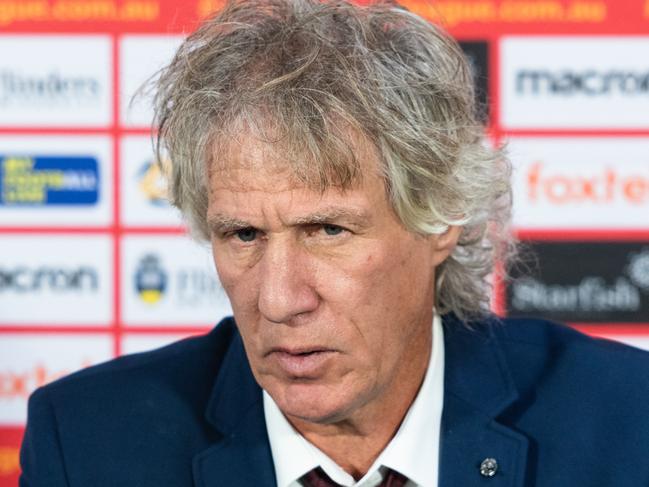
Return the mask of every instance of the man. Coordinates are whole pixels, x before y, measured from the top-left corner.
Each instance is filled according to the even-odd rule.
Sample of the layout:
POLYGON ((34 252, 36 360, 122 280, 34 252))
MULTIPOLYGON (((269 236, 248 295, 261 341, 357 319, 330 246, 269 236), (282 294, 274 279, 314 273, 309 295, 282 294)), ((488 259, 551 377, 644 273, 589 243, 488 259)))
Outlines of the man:
POLYGON ((22 452, 22 486, 395 486, 628 486, 649 484, 649 359, 644 351, 588 338, 564 327, 540 321, 508 321, 489 316, 487 279, 496 257, 508 254, 509 168, 503 156, 485 145, 476 115, 470 73, 458 46, 431 24, 389 3, 363 7, 310 0, 235 1, 188 38, 158 81, 157 110, 159 147, 171 156, 170 193, 197 237, 210 241, 217 270, 235 313, 207 335, 82 371, 36 392, 30 402, 29 420, 22 452))

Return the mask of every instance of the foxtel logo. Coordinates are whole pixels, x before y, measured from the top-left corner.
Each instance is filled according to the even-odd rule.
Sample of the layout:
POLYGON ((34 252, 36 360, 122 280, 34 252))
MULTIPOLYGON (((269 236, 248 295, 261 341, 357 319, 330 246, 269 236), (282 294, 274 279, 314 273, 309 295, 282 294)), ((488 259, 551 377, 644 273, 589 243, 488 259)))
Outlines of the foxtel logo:
MULTIPOLYGON (((43 364, 37 364, 33 368, 18 372, 4 370, 0 372, 0 400, 5 399, 13 399, 17 398, 26 399, 35 389, 71 373, 73 370, 62 370, 54 371, 48 370, 43 364)), ((83 359, 80 368, 85 368, 93 364, 87 359, 83 359)))
POLYGON ((605 168, 597 174, 590 176, 584 176, 548 173, 542 162, 536 162, 530 166, 526 176, 528 200, 534 204, 544 200, 556 205, 584 203, 605 204, 620 201, 636 205, 641 205, 649 203, 649 174, 645 176, 637 173, 623 176, 611 168, 605 168))
POLYGON ((17 474, 20 472, 19 455, 19 447, 0 447, 0 480, 4 477, 17 474))

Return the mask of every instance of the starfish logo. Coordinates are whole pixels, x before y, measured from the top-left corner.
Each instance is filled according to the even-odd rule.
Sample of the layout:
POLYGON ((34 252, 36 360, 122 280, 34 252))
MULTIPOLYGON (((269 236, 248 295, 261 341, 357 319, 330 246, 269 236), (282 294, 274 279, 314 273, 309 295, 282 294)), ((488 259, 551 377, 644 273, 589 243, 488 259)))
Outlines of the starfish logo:
POLYGON ((642 251, 632 254, 629 259, 629 263, 627 267, 627 273, 634 284, 645 291, 649 291, 649 248, 644 248, 642 251))

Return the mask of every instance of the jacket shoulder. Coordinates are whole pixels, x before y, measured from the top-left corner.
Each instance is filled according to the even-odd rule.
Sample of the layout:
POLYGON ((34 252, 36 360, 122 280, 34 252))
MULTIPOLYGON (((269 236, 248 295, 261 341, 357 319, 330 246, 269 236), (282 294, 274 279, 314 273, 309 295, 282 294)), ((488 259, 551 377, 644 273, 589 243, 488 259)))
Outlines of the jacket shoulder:
POLYGON ((156 377, 172 382, 187 382, 187 377, 193 377, 192 382, 199 382, 203 379, 213 381, 221 361, 234 335, 235 327, 232 318, 226 318, 207 334, 186 338, 154 350, 127 355, 80 370, 55 381, 35 391, 34 396, 45 394, 60 400, 71 394, 73 395, 72 399, 79 400, 78 392, 82 390, 87 393, 95 389, 107 391, 124 388, 145 386, 144 382, 148 382, 156 377))
POLYGON ((562 445, 564 456, 577 455, 587 466, 586 457, 611 459, 622 469, 626 466, 629 472, 636 471, 641 474, 637 467, 649 450, 649 418, 646 413, 646 406, 649 402, 649 352, 609 340, 587 336, 567 326, 546 321, 513 319, 502 321, 492 327, 519 395, 519 401, 504 415, 522 431, 530 432, 530 436, 538 440, 540 455, 553 456, 544 449, 543 445, 562 445), (596 444, 598 451, 592 450, 596 444))
POLYGON ((225 319, 206 335, 186 339, 153 351, 129 355, 74 373, 39 389, 30 398, 27 424, 21 452, 22 475, 21 485, 39 486, 88 485, 191 485, 191 457, 212 443, 215 433, 205 418, 205 411, 221 364, 236 334, 236 328, 232 319, 225 319))
MULTIPOLYGON (((649 352, 611 340, 589 336, 568 326, 541 319, 499 319, 492 322, 491 328, 509 359, 519 363, 522 359, 529 364, 539 361, 546 366, 549 360, 556 366, 566 365, 573 368, 582 369, 605 368, 610 371, 625 372, 636 372, 649 368, 649 352)), ((649 374, 632 374, 640 380, 649 380, 649 374)))

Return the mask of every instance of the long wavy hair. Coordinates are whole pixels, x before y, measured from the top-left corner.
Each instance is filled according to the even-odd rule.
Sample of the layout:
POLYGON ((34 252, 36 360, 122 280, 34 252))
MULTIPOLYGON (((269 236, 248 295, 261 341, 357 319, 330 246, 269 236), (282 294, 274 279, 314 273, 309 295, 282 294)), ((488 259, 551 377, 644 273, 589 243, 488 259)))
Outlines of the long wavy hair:
POLYGON ((496 257, 506 258, 515 249, 508 227, 511 207, 510 164, 501 152, 486 142, 475 101, 471 68, 457 43, 437 27, 393 3, 375 3, 366 7, 333 0, 234 0, 184 41, 169 66, 161 71, 155 82, 155 106, 156 150, 171 160, 169 175, 170 200, 184 215, 192 232, 199 238, 210 239, 206 218, 208 203, 208 167, 227 163, 225 156, 242 129, 275 146, 300 180, 316 188, 349 187, 361 176, 354 148, 357 135, 370 142, 379 157, 388 199, 405 227, 421 234, 441 234, 451 225, 463 226, 459 242, 452 254, 436 271, 436 306, 439 313, 452 311, 465 320, 489 311, 490 279, 496 257))

